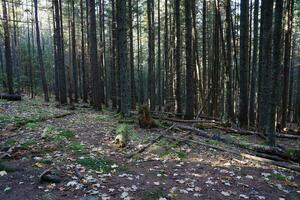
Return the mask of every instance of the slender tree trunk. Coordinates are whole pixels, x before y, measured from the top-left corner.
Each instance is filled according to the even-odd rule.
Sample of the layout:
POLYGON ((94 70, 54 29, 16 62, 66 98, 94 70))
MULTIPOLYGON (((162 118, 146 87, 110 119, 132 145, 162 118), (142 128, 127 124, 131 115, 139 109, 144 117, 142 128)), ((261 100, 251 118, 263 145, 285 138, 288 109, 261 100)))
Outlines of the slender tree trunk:
POLYGON ((117 91, 116 66, 116 11, 115 0, 111 0, 112 8, 112 41, 111 66, 111 94, 112 104, 112 108, 115 109, 117 108, 117 91))
POLYGON ((83 102, 87 103, 88 97, 88 91, 86 77, 86 69, 85 56, 86 56, 85 52, 85 48, 84 25, 84 21, 83 4, 83 0, 80 0, 80 6, 81 24, 81 60, 82 78, 82 84, 83 98, 83 102))
POLYGON ((271 146, 275 146, 275 134, 276 108, 279 98, 279 88, 278 90, 279 82, 279 77, 282 65, 282 49, 283 45, 282 40, 282 30, 283 8, 283 0, 276 0, 275 17, 273 39, 273 56, 272 65, 271 76, 272 76, 270 80, 271 88, 270 111, 270 115, 268 118, 267 130, 268 138, 268 142, 271 146))
POLYGON ((258 46, 258 36, 259 32, 258 25, 259 21, 258 20, 259 4, 259 0, 255 0, 254 5, 254 23, 253 21, 254 27, 254 35, 253 44, 252 63, 252 70, 251 79, 250 98, 249 118, 250 125, 253 126, 255 125, 256 117, 255 111, 256 99, 257 78, 257 66, 258 46))
POLYGON ((8 20, 8 16, 7 9, 6 0, 2 0, 3 16, 3 23, 4 35, 5 49, 5 53, 6 69, 7 81, 8 93, 10 94, 14 94, 13 83, 13 79, 12 60, 11 53, 10 36, 8 20))
POLYGON ((241 9, 240 28, 240 32, 241 36, 240 43, 240 85, 239 116, 239 122, 241 127, 247 127, 248 125, 248 104, 249 106, 248 99, 248 84, 249 62, 249 0, 244 0, 242 1, 241 2, 241 9))
POLYGON ((193 74, 193 70, 194 68, 193 63, 193 59, 192 38, 192 16, 191 18, 192 12, 192 2, 189 0, 185 0, 184 4, 185 8, 185 23, 186 31, 185 35, 186 43, 186 108, 185 119, 193 119, 194 115, 194 93, 193 74))
POLYGON ((180 0, 176 0, 175 3, 175 11, 176 33, 176 51, 175 56, 176 74, 176 95, 177 113, 182 113, 181 86, 181 45, 181 32, 180 9, 180 0))
POLYGON ((75 26, 75 9, 74 0, 72 0, 71 3, 72 11, 71 28, 72 47, 72 63, 73 77, 73 81, 74 99, 76 103, 78 100, 78 81, 77 68, 76 57, 77 59, 76 52, 76 40, 75 35, 76 31, 75 26))
POLYGON ((148 74, 148 97, 150 101, 150 109, 151 111, 155 110, 155 48, 154 26, 154 0, 147 0, 147 7, 148 27, 148 74))
POLYGON ((227 62, 225 71, 226 73, 226 94, 225 102, 226 100, 225 109, 225 118, 226 120, 235 121, 234 114, 234 108, 232 94, 232 67, 233 69, 232 62, 232 45, 231 40, 232 42, 231 29, 231 7, 230 0, 227 0, 226 3, 226 54, 227 62))
POLYGON ((40 67, 40 71, 41 75, 42 83, 44 94, 44 99, 47 103, 49 101, 48 88, 46 77, 44 64, 42 51, 40 37, 39 23, 38 16, 38 4, 37 0, 34 0, 35 14, 36 32, 37 45, 38 51, 38 58, 40 67))
POLYGON ((284 51, 284 58, 283 81, 282 100, 281 126, 284 128, 286 127, 287 116, 287 112, 288 92, 289 72, 290 64, 291 41, 292 33, 293 20, 294 0, 286 0, 287 4, 285 20, 286 21, 285 34, 284 32, 285 37, 284 46, 285 44, 284 51))
POLYGON ((202 78, 203 84, 202 82, 203 88, 203 101, 201 101, 205 104, 204 100, 205 102, 206 100, 204 99, 208 98, 207 95, 207 58, 207 50, 206 46, 207 42, 207 33, 206 35, 207 29, 207 21, 206 17, 207 13, 207 4, 206 0, 203 0, 202 17, 202 65, 203 69, 202 78))
POLYGON ((161 66, 161 16, 160 1, 158 1, 158 23, 157 34, 158 42, 157 40, 158 45, 157 62, 157 81, 158 85, 157 103, 159 107, 159 111, 163 110, 162 109, 162 82, 161 77, 162 73, 161 66))
POLYGON ((132 23, 133 19, 132 14, 132 0, 128 0, 128 17, 129 35, 129 59, 130 71, 130 75, 131 99, 131 109, 134 110, 135 110, 136 106, 136 88, 135 81, 134 62, 134 58, 133 39, 133 27, 132 23))

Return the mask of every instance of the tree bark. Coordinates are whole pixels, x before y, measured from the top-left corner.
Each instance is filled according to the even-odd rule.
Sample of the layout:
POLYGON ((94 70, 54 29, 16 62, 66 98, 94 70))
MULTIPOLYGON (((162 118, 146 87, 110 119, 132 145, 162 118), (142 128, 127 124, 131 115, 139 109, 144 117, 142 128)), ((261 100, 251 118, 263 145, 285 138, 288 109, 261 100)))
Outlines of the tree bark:
POLYGON ((249 0, 244 0, 242 1, 241 2, 241 9, 240 28, 240 32, 241 36, 240 41, 240 90, 239 109, 239 122, 241 127, 247 127, 248 125, 248 84, 249 62, 249 10, 249 0))
POLYGON ((193 70, 194 68, 193 63, 193 59, 192 38, 192 16, 191 18, 192 7, 191 0, 185 0, 184 4, 185 8, 185 22, 186 32, 185 37, 186 41, 186 104, 185 119, 193 119, 194 115, 194 93, 193 74, 193 70))
POLYGON ((3 24, 4 34, 5 52, 6 69, 8 93, 10 94, 14 94, 13 83, 13 77, 12 62, 11 51, 10 38, 10 34, 8 20, 7 5, 6 0, 2 0, 3 16, 3 24))
POLYGON ((89 4, 89 39, 90 57, 92 76, 92 84, 93 102, 93 106, 95 110, 100 111, 102 110, 102 106, 101 85, 101 79, 100 68, 98 64, 97 47, 96 25, 95 6, 95 0, 87 0, 89 1, 88 6, 89 4))
POLYGON ((40 71, 41 75, 42 83, 44 94, 44 100, 47 102, 49 102, 48 87, 46 77, 44 64, 42 51, 40 37, 39 23, 38 16, 38 4, 37 0, 34 0, 35 14, 36 32, 37 45, 38 51, 38 58, 40 67, 40 71))

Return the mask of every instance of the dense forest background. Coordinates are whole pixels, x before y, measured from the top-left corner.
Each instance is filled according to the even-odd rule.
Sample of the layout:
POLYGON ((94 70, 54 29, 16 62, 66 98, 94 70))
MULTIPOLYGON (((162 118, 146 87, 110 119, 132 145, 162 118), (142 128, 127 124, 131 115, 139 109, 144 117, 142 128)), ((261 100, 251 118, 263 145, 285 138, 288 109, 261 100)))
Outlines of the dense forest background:
POLYGON ((275 130, 280 131, 300 123, 300 34, 299 29, 300 9, 300 1, 296 0, 244 0, 240 1, 220 0, 211 1, 201 0, 166 0, 162 1, 146 0, 69 0, 65 1, 59 0, 1 0, 0 51, 0 83, 2 92, 9 95, 27 94, 32 98, 43 94, 46 102, 53 98, 63 105, 67 104, 74 105, 80 102, 91 104, 95 110, 102 110, 103 106, 111 108, 127 116, 140 105, 147 104, 151 111, 160 111, 169 112, 186 119, 196 119, 200 116, 236 123, 241 127, 257 129, 269 136, 268 141, 271 146, 275 144, 275 130))

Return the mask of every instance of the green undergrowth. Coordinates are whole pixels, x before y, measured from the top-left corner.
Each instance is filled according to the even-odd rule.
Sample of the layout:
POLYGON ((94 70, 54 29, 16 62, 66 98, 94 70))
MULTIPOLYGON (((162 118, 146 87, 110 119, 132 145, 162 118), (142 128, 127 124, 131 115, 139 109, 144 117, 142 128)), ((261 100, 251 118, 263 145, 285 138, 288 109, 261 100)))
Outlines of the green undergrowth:
POLYGON ((129 139, 129 140, 136 141, 141 141, 141 137, 140 136, 134 129, 132 125, 125 124, 123 123, 124 124, 119 124, 116 129, 116 135, 123 134, 123 135, 127 134, 129 139))
POLYGON ((43 130, 42 134, 42 138, 46 138, 51 140, 55 143, 60 143, 60 142, 72 140, 75 136, 75 133, 72 131, 71 130, 59 127, 52 126, 48 126, 43 130))
POLYGON ((114 168, 113 165, 117 164, 112 160, 106 157, 97 157, 99 158, 85 157, 87 158, 79 159, 77 163, 89 169, 95 170, 100 172, 103 173, 108 173, 114 170, 114 169, 118 171, 126 171, 128 170, 126 166, 125 165, 119 166, 119 164, 117 168, 114 168))
POLYGON ((166 157, 183 160, 184 158, 185 160, 188 156, 188 154, 184 151, 179 148, 179 143, 177 142, 170 141, 166 139, 161 139, 158 143, 151 146, 149 151, 155 154, 162 158, 166 158, 166 157))

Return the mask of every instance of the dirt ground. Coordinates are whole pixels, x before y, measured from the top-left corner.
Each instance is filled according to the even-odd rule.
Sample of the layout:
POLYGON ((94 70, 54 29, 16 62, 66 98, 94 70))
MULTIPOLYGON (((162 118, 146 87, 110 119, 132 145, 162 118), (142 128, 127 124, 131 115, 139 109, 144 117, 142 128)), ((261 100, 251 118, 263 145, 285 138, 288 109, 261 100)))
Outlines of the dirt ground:
MULTIPOLYGON (((12 103, 0 100, 0 200, 72 200, 76 199, 85 200, 108 199, 137 199, 146 200, 155 199, 159 200, 174 199, 181 200, 204 199, 267 199, 271 200, 300 199, 300 175, 294 172, 278 168, 268 164, 251 161, 228 153, 202 146, 164 138, 152 145, 144 153, 136 154, 131 158, 127 157, 145 145, 160 134, 163 129, 157 128, 148 130, 142 129, 135 123, 126 125, 119 122, 121 117, 111 111, 105 111, 97 113, 88 108, 80 108, 70 111, 64 108, 56 108, 54 104, 45 104, 39 101, 26 100, 12 103), (129 144, 124 148, 118 148, 114 142, 116 134, 125 131, 129 136, 129 144), (60 183, 47 182, 40 176, 44 172, 51 173, 60 183), (66 116, 57 117, 66 112, 66 116)), ((169 131, 167 135, 175 137, 183 137, 188 133, 169 131)), ((202 138, 191 134, 187 136, 191 139, 204 142, 202 138)))

